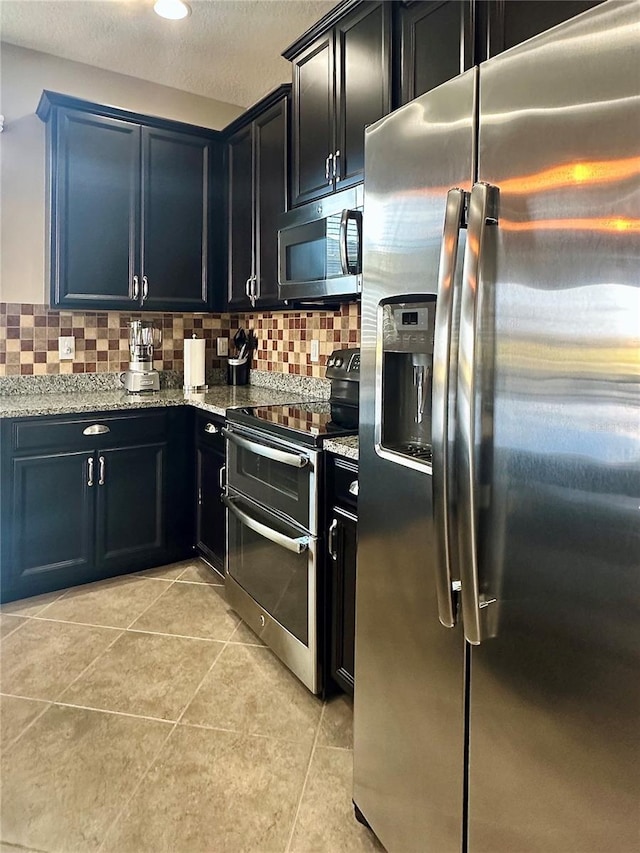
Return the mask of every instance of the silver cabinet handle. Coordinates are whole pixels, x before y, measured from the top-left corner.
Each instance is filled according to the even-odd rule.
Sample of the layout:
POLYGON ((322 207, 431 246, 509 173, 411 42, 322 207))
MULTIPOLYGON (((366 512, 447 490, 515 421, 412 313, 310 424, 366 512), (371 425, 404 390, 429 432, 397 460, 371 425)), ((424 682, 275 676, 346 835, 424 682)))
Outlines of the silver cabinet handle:
POLYGON ((100 424, 94 424, 87 427, 83 430, 83 435, 88 436, 100 435, 105 434, 110 432, 110 428, 106 425, 100 424))
POLYGON ((339 163, 341 155, 340 149, 339 151, 338 149, 333 157, 333 161, 332 180, 337 180, 340 178, 339 171, 339 163))
POLYGON ((447 197, 440 254, 433 354, 432 465, 434 513, 434 521, 436 540, 436 594, 439 620, 444 627, 454 627, 456 623, 456 610, 452 587, 452 562, 455 551, 450 548, 455 533, 450 528, 451 473, 449 462, 449 419, 450 381, 455 385, 455 375, 456 363, 451 361, 455 278, 460 232, 463 223, 466 195, 462 189, 454 188, 449 190, 447 197))
POLYGON ((497 189, 485 183, 476 183, 471 191, 468 222, 468 232, 463 265, 463 280, 461 298, 456 416, 457 429, 456 442, 459 478, 458 495, 458 509, 460 516, 459 542, 461 577, 461 597, 465 638, 470 643, 477 646, 484 638, 481 610, 494 601, 481 597, 478 568, 478 466, 482 437, 476 429, 476 420, 481 410, 480 388, 476 378, 476 368, 480 360, 479 331, 479 318, 482 314, 481 260, 487 226, 497 223, 497 189))
POLYGON ((139 279, 138 275, 133 275, 133 289, 132 298, 137 301, 139 297, 139 279))
POLYGON ((333 159, 333 154, 329 154, 325 161, 325 179, 328 184, 333 184, 333 175, 331 169, 331 163, 333 159))
POLYGON ((256 454, 293 467, 300 468, 304 467, 309 464, 309 458, 305 456, 283 451, 274 447, 249 440, 234 433, 226 428, 223 428, 222 433, 229 441, 246 450, 256 454))
POLYGON ((256 301, 259 295, 258 290, 258 280, 255 274, 252 278, 252 307, 255 307, 256 301))
POLYGON ((143 302, 147 299, 149 291, 149 284, 148 279, 145 274, 142 278, 142 300, 143 302))
POLYGON ((94 483, 93 477, 94 471, 94 462, 93 457, 89 457, 87 461, 87 486, 92 487, 94 483))
POLYGON ((250 300, 251 298, 251 294, 252 276, 251 276, 246 279, 245 289, 246 295, 250 300))
POLYGON ((355 481, 352 481, 348 489, 349 493, 352 495, 357 497, 359 492, 359 487, 358 480, 353 480, 355 481))
POLYGON ((105 483, 105 457, 100 455, 99 460, 99 476, 98 485, 103 486, 105 483))
POLYGON ((328 541, 328 550, 331 557, 334 561, 337 560, 337 551, 335 545, 336 536, 338 524, 338 521, 334 517, 329 528, 328 541))
POLYGON ((212 423, 208 422, 204 428, 205 433, 212 434, 212 435, 219 434, 220 428, 212 423))
POLYGON ((357 210, 345 209, 342 211, 339 228, 339 246, 342 271, 344 275, 355 275, 360 274, 361 270, 362 219, 362 213, 357 210), (357 257, 354 263, 349 264, 348 249, 348 225, 349 221, 353 221, 357 229, 357 257))
POLYGON ((243 524, 270 541, 277 545, 295 553, 300 554, 309 548, 309 536, 304 536, 296 538, 290 538, 264 524, 238 508, 231 499, 223 495, 222 500, 228 510, 240 520, 243 524))
POLYGON ((225 476, 226 466, 221 466, 219 470, 219 481, 218 479, 220 491, 223 491, 225 487, 224 484, 224 480, 225 476))

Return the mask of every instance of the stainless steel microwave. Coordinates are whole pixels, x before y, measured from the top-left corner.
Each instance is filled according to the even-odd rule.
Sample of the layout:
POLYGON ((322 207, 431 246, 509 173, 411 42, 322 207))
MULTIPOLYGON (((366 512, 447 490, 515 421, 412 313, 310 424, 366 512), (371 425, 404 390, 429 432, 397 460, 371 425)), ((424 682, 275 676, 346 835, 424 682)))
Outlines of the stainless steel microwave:
POLYGON ((361 293, 362 279, 362 229, 363 185, 355 187, 291 210, 282 215, 278 233, 279 299, 301 301, 350 296, 356 297, 361 293))

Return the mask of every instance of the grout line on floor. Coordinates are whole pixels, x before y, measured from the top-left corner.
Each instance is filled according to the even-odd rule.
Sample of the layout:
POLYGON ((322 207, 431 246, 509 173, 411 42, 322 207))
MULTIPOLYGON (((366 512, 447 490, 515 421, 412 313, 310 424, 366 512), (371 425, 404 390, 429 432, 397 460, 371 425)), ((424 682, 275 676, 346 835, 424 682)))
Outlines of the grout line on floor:
MULTIPOLYGON (((117 631, 116 637, 100 652, 99 652, 83 670, 57 694, 53 702, 57 704, 59 700, 69 688, 85 674, 102 655, 106 654, 117 641, 124 633, 124 629, 116 629, 108 628, 107 630, 117 631)), ((98 626, 102 628, 106 626, 98 626)))
POLYGON ((309 759, 302 787, 298 801, 287 844, 285 849, 285 853, 290 853, 292 843, 298 818, 308 781, 317 743, 321 729, 326 707, 326 702, 323 702, 322 708, 311 750, 309 759))
POLYGON ((128 633, 137 633, 184 639, 201 641, 202 642, 225 644, 226 645, 229 641, 227 640, 208 638, 196 636, 179 634, 157 631, 146 630, 134 627, 130 627, 124 630, 128 633))
POLYGON ((156 596, 151 603, 140 612, 136 616, 126 627, 126 630, 129 630, 151 607, 155 605, 164 594, 166 594, 171 587, 176 582, 174 578, 166 585, 165 589, 156 596))
POLYGON ((177 723, 172 723, 166 736, 146 767, 141 774, 140 778, 123 805, 105 831, 104 835, 96 851, 98 853, 103 850, 105 844, 111 832, 117 824, 129 805, 133 800, 139 789, 162 752, 176 728, 177 723))
POLYGON ((12 694, 2 693, 1 695, 10 698, 25 699, 31 701, 42 703, 44 706, 40 712, 26 725, 10 743, 4 746, 2 752, 6 755, 12 747, 21 739, 25 732, 31 728, 43 715, 47 710, 53 704, 50 700, 34 699, 31 697, 26 697, 12 694))
POLYGON ((113 715, 164 723, 170 725, 174 725, 176 720, 122 711, 94 706, 85 705, 58 700, 52 703, 58 706, 98 712, 113 715))

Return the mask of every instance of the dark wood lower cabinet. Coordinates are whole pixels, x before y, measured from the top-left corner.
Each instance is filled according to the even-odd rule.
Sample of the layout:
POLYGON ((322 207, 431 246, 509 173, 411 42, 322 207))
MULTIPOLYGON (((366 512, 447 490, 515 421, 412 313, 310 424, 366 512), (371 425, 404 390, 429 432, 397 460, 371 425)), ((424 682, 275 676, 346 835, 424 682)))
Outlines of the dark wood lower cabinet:
POLYGON ((197 414, 195 427, 196 493, 196 550, 223 576, 226 548, 226 521, 225 508, 222 502, 223 482, 225 459, 225 444, 221 433, 223 421, 197 414))
POLYGON ((190 477, 186 474, 189 437, 186 431, 186 410, 157 410, 138 414, 106 413, 52 418, 8 419, 0 421, 0 478, 1 600, 19 598, 178 560, 188 556, 193 542, 189 511, 190 477), (97 426, 102 432, 90 432, 97 426))
MULTIPOLYGON (((71 583, 73 578, 87 576, 93 564, 94 538, 92 532, 95 516, 95 509, 88 478, 90 456, 84 451, 31 456, 11 460, 11 471, 2 491, 7 515, 11 513, 12 520, 11 527, 13 548, 3 548, 5 561, 2 583, 3 598, 6 592, 25 590, 24 595, 29 594, 29 588, 47 589, 71 583)), ((8 525, 4 524, 2 531, 5 546, 8 542, 8 525)))
POLYGON ((357 543, 357 517, 336 507, 329 522, 333 526, 334 556, 331 560, 332 566, 331 591, 332 595, 331 630, 331 676, 346 692, 353 694, 354 688, 355 599, 357 543))
POLYGON ((106 450, 97 455, 98 476, 96 497, 97 535, 97 569, 106 574, 129 570, 142 561, 146 563, 151 560, 159 565, 167 553, 166 505, 167 501, 165 472, 167 459, 167 443, 106 450))
POLYGON ((355 604, 357 549, 357 498, 358 468, 355 462, 330 454, 327 459, 325 488, 326 492, 326 577, 325 594, 327 598, 326 614, 327 656, 327 665, 331 682, 353 695, 354 689, 355 604))

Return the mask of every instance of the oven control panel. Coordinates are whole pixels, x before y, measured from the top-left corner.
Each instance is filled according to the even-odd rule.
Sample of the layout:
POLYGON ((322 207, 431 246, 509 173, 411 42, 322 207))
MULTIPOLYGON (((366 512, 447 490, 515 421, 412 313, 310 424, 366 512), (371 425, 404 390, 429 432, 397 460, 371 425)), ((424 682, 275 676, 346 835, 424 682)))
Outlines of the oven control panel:
POLYGON ((346 379, 358 381, 360 369, 360 349, 335 350, 328 358, 326 376, 330 379, 346 379))

